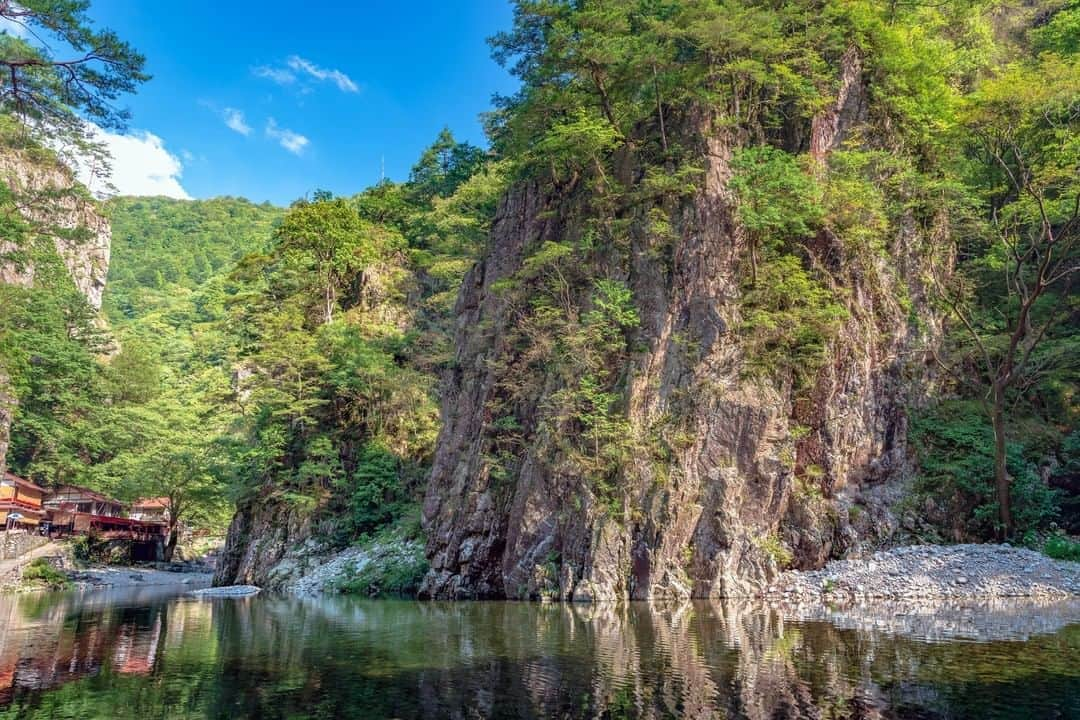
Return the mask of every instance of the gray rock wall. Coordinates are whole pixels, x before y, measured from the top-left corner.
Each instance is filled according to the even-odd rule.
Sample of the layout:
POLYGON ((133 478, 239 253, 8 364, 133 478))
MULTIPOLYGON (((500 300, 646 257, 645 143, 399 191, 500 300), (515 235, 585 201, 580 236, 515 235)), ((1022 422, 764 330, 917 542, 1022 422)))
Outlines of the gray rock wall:
MULTIPOLYGON (((835 238, 819 236, 807 252, 836 261, 829 274, 847 291, 849 316, 808 392, 796 393, 787 383, 748 378, 740 335, 740 268, 748 243, 735 218, 729 163, 734 142, 703 119, 697 127, 706 180, 694 197, 669 211, 677 236, 668 254, 655 253, 656 239, 645 232, 632 233, 626 279, 641 315, 638 348, 625 367, 627 418, 641 435, 669 415, 680 418, 687 441, 673 452, 665 478, 648 466, 627 467, 619 479, 623 517, 604 511, 588 481, 568 471, 543 433, 526 433, 508 480, 491 477, 490 407, 508 385, 524 386, 528 368, 495 360, 513 355, 511 327, 518 317, 500 288, 543 240, 573 239, 581 198, 572 191, 553 192, 528 184, 512 191, 499 208, 488 253, 466 278, 458 303, 457 358, 443 407, 443 423, 423 510, 431 568, 422 594, 443 598, 537 598, 598 600, 759 595, 783 565, 808 568, 882 544, 897 527, 889 506, 899 497, 907 468, 905 405, 931 380, 919 352, 939 326, 920 287, 925 242, 913 220, 884 240, 889 258, 849 265, 835 238), (819 476, 812 484, 795 482, 812 465, 819 476), (917 324, 894 298, 910 297, 917 324)), ((822 159, 866 116, 859 58, 851 52, 844 57, 840 97, 813 122, 811 155, 822 159)), ((554 371, 530 382, 514 409, 528 427, 566 381, 554 371)), ((629 157, 625 173, 630 182, 642 172, 629 157)))

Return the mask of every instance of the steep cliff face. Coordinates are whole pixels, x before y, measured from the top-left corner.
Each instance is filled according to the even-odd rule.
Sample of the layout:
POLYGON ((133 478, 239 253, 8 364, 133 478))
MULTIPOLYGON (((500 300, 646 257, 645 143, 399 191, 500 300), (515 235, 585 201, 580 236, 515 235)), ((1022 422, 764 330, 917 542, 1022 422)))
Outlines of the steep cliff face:
MULTIPOLYGON (((928 377, 918 349, 938 326, 919 285, 927 231, 912 218, 882 241, 887 251, 875 259, 856 261, 835 238, 821 232, 807 252, 824 264, 846 299, 847 315, 807 388, 750 373, 742 325, 748 235, 738 223, 731 183, 731 157, 739 142, 710 118, 697 118, 689 127, 704 164, 704 179, 693 196, 664 209, 675 235, 666 247, 644 221, 656 205, 631 208, 629 261, 606 270, 631 288, 641 320, 623 368, 622 398, 630 432, 635 436, 666 435, 665 455, 654 463, 635 458, 619 471, 616 504, 566 463, 543 417, 570 380, 557 371, 536 371, 512 329, 520 315, 504 290, 543 242, 578 235, 583 190, 523 184, 505 198, 494 224, 489 252, 466 279, 458 303, 457 356, 423 513, 431 565, 422 593, 440 598, 549 598, 595 600, 752 595, 765 587, 781 565, 809 567, 884 541, 896 528, 889 506, 897 500, 907 465, 905 407, 928 377), (496 471, 492 406, 506 407, 506 387, 517 386, 511 408, 522 428, 506 463, 496 471)), ((859 56, 854 51, 844 56, 836 102, 812 120, 807 151, 818 160, 825 158, 868 117, 859 56)), ((628 186, 639 182, 645 172, 630 154, 620 163, 628 186)))
MULTIPOLYGON (((26 152, 4 149, 0 154, 0 177, 21 199, 21 211, 27 219, 42 226, 52 238, 56 249, 77 289, 95 309, 100 309, 108 272, 111 241, 111 228, 108 220, 100 212, 97 203, 79 188, 70 170, 56 162, 37 158, 26 152)), ((17 264, 6 262, 0 269, 0 281, 11 284, 33 285, 34 267, 28 263, 17 264)))
POLYGON ((269 589, 278 589, 285 582, 292 578, 293 566, 284 562, 290 551, 297 553, 303 552, 303 545, 312 535, 311 515, 298 512, 283 503, 250 501, 241 504, 230 525, 226 541, 215 571, 214 584, 218 586, 238 584, 254 584, 269 589))
MULTIPOLYGON (((111 224, 99 211, 98 205, 77 182, 70 170, 42 151, 0 147, 0 179, 12 193, 20 213, 38 230, 49 237, 76 288, 95 310, 100 310, 108 272, 111 241, 111 224)), ((26 248, 17 247, 8 239, 0 237, 0 283, 31 287, 35 279, 35 266, 25 253, 26 248)), ((11 391, 7 374, 0 367, 0 472, 5 468, 10 427, 17 400, 11 391)))

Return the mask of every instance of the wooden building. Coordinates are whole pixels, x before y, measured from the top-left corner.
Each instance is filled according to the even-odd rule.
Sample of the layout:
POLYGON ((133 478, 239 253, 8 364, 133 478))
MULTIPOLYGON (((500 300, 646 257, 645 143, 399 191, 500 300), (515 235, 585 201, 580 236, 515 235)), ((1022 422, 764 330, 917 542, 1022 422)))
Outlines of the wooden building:
POLYGON ((131 506, 131 511, 129 517, 136 520, 168 523, 170 518, 170 500, 166 497, 160 497, 158 498, 143 498, 135 501, 131 506))
POLYGON ((127 516, 123 503, 90 489, 71 485, 61 485, 48 495, 43 503, 53 532, 76 534, 92 534, 104 539, 120 539, 141 542, 158 542, 166 532, 166 523, 149 520, 133 519, 127 516))
POLYGON ((0 480, 0 529, 5 529, 9 526, 30 529, 37 527, 46 517, 46 511, 43 506, 44 489, 31 482, 6 472, 0 480))

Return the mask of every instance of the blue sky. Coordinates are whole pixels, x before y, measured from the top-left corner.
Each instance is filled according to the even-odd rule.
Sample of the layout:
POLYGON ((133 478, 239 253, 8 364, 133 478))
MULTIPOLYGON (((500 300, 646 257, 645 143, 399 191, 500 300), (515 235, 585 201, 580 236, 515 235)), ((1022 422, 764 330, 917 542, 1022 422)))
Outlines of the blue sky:
POLYGON ((317 188, 350 195, 378 181, 384 157, 387 177, 404 180, 419 154, 445 125, 460 139, 484 143, 479 114, 489 109, 493 92, 513 92, 515 81, 491 59, 485 38, 511 25, 509 0, 378 0, 288 3, 277 0, 217 2, 202 0, 175 3, 152 0, 93 0, 89 14, 101 25, 112 28, 147 56, 153 79, 126 103, 134 113, 127 139, 108 136, 116 157, 114 181, 122 193, 160 193, 201 198, 230 194, 283 205, 317 188))

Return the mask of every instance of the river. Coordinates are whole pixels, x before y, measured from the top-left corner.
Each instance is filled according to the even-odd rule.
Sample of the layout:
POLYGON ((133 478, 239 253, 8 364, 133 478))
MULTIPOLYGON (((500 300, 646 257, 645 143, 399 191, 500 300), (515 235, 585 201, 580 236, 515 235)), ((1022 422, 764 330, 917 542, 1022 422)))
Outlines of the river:
POLYGON ((1039 606, 1006 603, 930 608, 881 605, 835 611, 823 608, 781 610, 752 604, 701 602, 658 607, 635 603, 623 607, 510 603, 430 603, 329 598, 313 600, 268 596, 239 600, 194 600, 166 587, 75 594, 0 597, 0 718, 462 718, 920 718, 1080 718, 1080 610, 1075 601, 1039 606))

